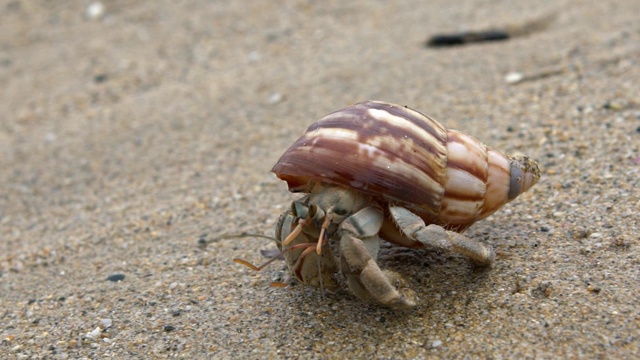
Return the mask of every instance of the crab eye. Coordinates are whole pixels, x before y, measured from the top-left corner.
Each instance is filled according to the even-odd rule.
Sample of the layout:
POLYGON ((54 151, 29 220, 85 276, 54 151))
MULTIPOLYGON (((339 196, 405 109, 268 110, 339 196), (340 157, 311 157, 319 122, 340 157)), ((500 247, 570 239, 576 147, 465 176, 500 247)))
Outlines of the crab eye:
POLYGON ((309 211, 309 206, 308 206, 300 201, 293 201, 291 205, 291 211, 295 217, 304 218, 308 217, 309 211))
POLYGON ((334 208, 333 210, 332 208, 332 213, 336 214, 334 215, 342 216, 346 215, 348 212, 348 210, 347 209, 339 208, 334 208))

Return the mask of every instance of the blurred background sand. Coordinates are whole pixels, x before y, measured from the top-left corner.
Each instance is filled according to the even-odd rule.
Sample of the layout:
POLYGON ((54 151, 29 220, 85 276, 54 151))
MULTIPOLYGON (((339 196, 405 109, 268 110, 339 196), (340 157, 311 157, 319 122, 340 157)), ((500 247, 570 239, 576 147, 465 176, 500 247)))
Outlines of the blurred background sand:
POLYGON ((0 358, 298 358, 632 358, 640 352, 639 180, 640 172, 640 1, 404 1, 400 2, 222 1, 35 1, 2 0, 0 8, 0 358), (540 161, 543 179, 534 189, 466 232, 497 250, 496 268, 486 273, 475 272, 464 257, 423 251, 403 251, 382 257, 381 263, 406 275, 421 299, 416 310, 402 314, 366 305, 344 292, 320 300, 318 291, 301 286, 274 289, 268 284, 285 276, 282 262, 257 273, 232 262, 234 256, 261 263, 260 250, 275 248, 265 239, 216 240, 220 234, 249 232, 271 234, 278 217, 295 197, 269 171, 279 156, 315 119, 347 105, 370 98, 403 104, 431 115, 450 128, 462 130, 507 153, 520 151, 540 161), (435 33, 516 25, 551 14, 556 16, 547 28, 505 41, 442 49, 424 48, 424 42, 435 33), (106 280, 111 275, 125 275, 119 283, 106 280), (519 75, 526 77, 521 83, 509 83, 519 75))

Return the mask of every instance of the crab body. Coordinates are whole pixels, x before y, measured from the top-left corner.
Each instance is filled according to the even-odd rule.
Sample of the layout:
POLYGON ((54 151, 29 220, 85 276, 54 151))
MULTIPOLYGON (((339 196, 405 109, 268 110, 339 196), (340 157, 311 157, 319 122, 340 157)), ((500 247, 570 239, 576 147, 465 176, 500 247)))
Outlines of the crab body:
POLYGON ((484 266, 491 265, 495 257, 491 248, 459 233, 475 222, 486 217, 534 185, 540 177, 537 164, 525 156, 508 157, 464 133, 444 128, 440 123, 407 107, 381 102, 367 101, 337 111, 317 121, 283 154, 272 170, 278 177, 287 182, 290 192, 307 193, 304 197, 293 202, 290 210, 282 214, 276 228, 276 240, 294 277, 306 284, 332 291, 344 284, 359 298, 395 309, 407 309, 416 305, 415 294, 397 273, 381 269, 376 262, 381 239, 410 248, 427 247, 457 252, 484 266))

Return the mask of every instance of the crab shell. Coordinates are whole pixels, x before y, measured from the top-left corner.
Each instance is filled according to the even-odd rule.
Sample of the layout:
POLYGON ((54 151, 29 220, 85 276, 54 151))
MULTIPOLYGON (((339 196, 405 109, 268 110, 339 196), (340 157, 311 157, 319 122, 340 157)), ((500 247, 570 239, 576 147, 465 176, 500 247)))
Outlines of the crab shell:
POLYGON ((363 192, 382 201, 402 206, 414 212, 428 224, 437 224, 451 230, 461 231, 475 222, 488 216, 535 184, 541 176, 536 162, 525 156, 508 157, 470 136, 455 130, 448 130, 438 122, 419 112, 403 106, 377 101, 366 101, 344 108, 326 116, 309 126, 305 133, 285 152, 272 169, 279 178, 286 181, 291 192, 308 192, 315 181, 332 183, 363 192))

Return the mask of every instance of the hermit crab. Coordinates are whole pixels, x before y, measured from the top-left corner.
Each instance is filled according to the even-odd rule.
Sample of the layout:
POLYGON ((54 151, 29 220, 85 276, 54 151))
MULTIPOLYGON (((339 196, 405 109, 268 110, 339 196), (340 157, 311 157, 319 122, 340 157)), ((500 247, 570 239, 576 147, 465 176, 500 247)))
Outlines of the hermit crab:
MULTIPOLYGON (((441 124, 425 115, 407 107, 378 101, 366 101, 344 108, 326 116, 309 126, 305 133, 282 155, 271 171, 287 182, 290 192, 306 194, 280 216, 275 232, 276 242, 293 277, 305 284, 333 291, 345 286, 361 299, 394 309, 407 309, 416 306, 415 294, 399 274, 379 267, 376 261, 382 239, 409 248, 432 248, 460 253, 481 266, 490 266, 496 257, 491 248, 459 233, 475 222, 488 216, 530 188, 540 179, 537 163, 525 156, 508 157, 461 132, 444 128, 441 124)), ((234 259, 257 270, 261 269, 239 259, 234 259)))

